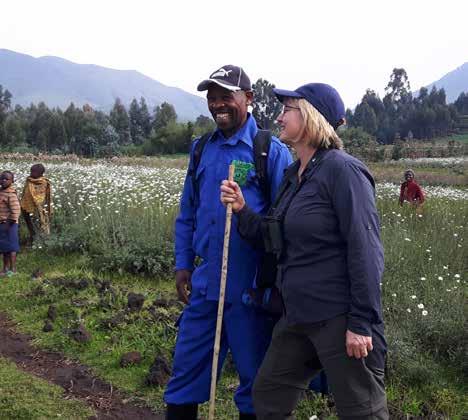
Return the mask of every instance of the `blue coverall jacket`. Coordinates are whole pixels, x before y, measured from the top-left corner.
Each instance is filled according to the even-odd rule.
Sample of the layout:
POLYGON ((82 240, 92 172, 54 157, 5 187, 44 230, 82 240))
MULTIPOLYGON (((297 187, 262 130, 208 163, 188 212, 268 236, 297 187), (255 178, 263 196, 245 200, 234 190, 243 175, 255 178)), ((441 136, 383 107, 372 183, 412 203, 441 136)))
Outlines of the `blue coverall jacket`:
MULTIPOLYGON (((176 220, 175 233, 176 270, 184 269, 193 270, 190 302, 185 308, 180 320, 173 365, 173 372, 164 397, 167 404, 187 404, 200 403, 208 400, 211 377, 211 369, 219 292, 226 210, 220 201, 220 186, 222 181, 228 178, 229 165, 235 160, 251 165, 245 183, 241 187, 249 207, 263 214, 271 204, 263 197, 259 183, 255 176, 253 142, 258 130, 255 120, 249 115, 245 124, 230 139, 225 139, 221 131, 217 130, 206 144, 196 174, 196 179, 199 196, 195 198, 191 175, 187 175, 180 204, 180 213, 176 220), (196 256, 200 263, 195 266, 196 256)), ((264 314, 242 304, 242 291, 254 286, 258 253, 238 235, 236 218, 233 218, 229 248, 229 257, 223 326, 219 362, 221 368, 229 348, 239 376, 240 383, 234 398, 240 412, 253 413, 251 389, 256 374, 270 341, 273 324, 264 314)), ((271 187, 271 197, 275 196, 285 170, 292 160, 289 150, 273 136, 268 156, 267 172, 271 187)))
MULTIPOLYGON (((258 130, 255 120, 250 115, 242 128, 230 138, 226 140, 220 130, 216 131, 206 145, 197 169, 196 177, 199 193, 198 201, 194 199, 192 180, 190 176, 186 178, 180 206, 180 213, 175 224, 175 244, 176 270, 184 269, 194 270, 195 255, 202 260, 192 275, 192 287, 197 290, 209 300, 218 300, 226 211, 220 200, 220 185, 228 176, 229 165, 235 160, 252 164, 245 185, 241 186, 246 201, 251 209, 261 214, 268 210, 270 203, 265 200, 255 175, 253 148, 253 140, 258 130), (195 201, 199 202, 198 208, 194 208, 195 201)), ((226 302, 241 302, 242 291, 253 286, 256 271, 257 257, 256 251, 240 237, 237 231, 237 221, 233 217, 229 250, 229 259, 227 280, 226 302)), ((273 137, 269 151, 267 168, 271 186, 271 197, 275 197, 278 187, 281 182, 284 171, 292 161, 289 151, 277 138, 273 137)))

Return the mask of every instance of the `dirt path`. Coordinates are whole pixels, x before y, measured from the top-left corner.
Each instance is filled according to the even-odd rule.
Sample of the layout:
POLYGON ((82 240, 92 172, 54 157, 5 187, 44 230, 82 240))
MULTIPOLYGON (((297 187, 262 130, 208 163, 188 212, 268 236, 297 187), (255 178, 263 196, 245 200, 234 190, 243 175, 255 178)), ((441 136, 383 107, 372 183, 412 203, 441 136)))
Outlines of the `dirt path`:
POLYGON ((29 336, 19 333, 15 330, 14 325, 5 314, 0 312, 0 355, 14 362, 21 369, 62 387, 65 391, 66 395, 84 401, 94 409, 98 419, 144 419, 163 420, 164 416, 154 414, 150 409, 139 407, 125 401, 124 397, 109 384, 93 376, 89 368, 67 359, 59 353, 35 349, 31 344, 29 336))

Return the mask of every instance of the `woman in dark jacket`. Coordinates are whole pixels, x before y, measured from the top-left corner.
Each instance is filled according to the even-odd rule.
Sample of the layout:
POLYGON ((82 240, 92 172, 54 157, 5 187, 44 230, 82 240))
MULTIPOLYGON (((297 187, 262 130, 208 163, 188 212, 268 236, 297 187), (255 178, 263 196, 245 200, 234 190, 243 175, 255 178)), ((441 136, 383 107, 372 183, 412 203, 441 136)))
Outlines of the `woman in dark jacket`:
POLYGON ((302 391, 306 389, 312 377, 323 369, 326 373, 339 416, 344 419, 388 419, 388 413, 383 379, 386 345, 384 337, 380 296, 380 282, 383 269, 383 251, 379 233, 379 219, 375 205, 374 180, 363 163, 342 151, 342 142, 335 131, 344 121, 345 107, 337 91, 328 84, 312 83, 291 91, 275 89, 275 93, 284 106, 278 121, 280 128, 280 139, 295 149, 298 159, 286 172, 275 202, 266 219, 255 213, 245 203, 240 187, 234 182, 224 181, 221 187, 221 199, 224 204, 231 203, 237 218, 239 233, 254 245, 276 251, 278 259, 278 275, 276 284, 281 293, 284 309, 282 317, 275 327, 271 344, 257 376, 253 391, 254 404, 258 419, 290 419, 302 391))

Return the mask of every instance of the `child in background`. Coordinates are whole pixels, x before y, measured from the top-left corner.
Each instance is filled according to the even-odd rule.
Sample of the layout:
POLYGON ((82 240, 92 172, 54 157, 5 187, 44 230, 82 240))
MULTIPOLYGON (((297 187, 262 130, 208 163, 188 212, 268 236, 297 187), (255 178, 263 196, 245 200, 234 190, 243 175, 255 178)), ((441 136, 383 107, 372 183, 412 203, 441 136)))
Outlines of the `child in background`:
POLYGON ((12 185, 14 181, 14 176, 12 172, 8 171, 4 171, 0 175, 0 251, 3 255, 3 269, 0 273, 0 277, 10 276, 16 273, 16 254, 19 250, 18 221, 21 212, 19 200, 15 189, 12 185))
POLYGON ((414 180, 414 173, 411 169, 407 169, 404 174, 405 181, 401 185, 399 203, 402 206, 405 200, 417 208, 423 204, 425 198, 423 192, 421 188, 414 180))
POLYGON ((30 237, 31 245, 38 230, 35 225, 39 224, 39 229, 42 234, 50 235, 50 217, 52 213, 51 188, 50 181, 43 176, 45 172, 45 167, 41 164, 34 164, 30 170, 30 175, 27 179, 24 187, 21 202, 22 213, 27 225, 30 237))

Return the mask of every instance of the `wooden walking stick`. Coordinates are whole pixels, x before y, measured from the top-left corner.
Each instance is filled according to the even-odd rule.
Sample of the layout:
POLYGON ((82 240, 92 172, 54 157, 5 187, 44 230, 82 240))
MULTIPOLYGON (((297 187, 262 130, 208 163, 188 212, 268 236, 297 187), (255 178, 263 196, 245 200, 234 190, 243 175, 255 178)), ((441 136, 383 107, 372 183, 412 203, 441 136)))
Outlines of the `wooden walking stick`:
MULTIPOLYGON (((229 243, 231 227, 232 213, 232 204, 228 202, 226 210, 226 220, 224 236, 223 250, 221 276, 218 308, 216 329, 214 347, 212 369, 210 395, 209 420, 214 420, 216 387, 217 383, 217 373, 220 347, 220 343, 222 328, 223 315, 226 285, 228 262, 229 243)), ((229 167, 229 181, 233 181, 235 167, 232 163, 229 167)))

